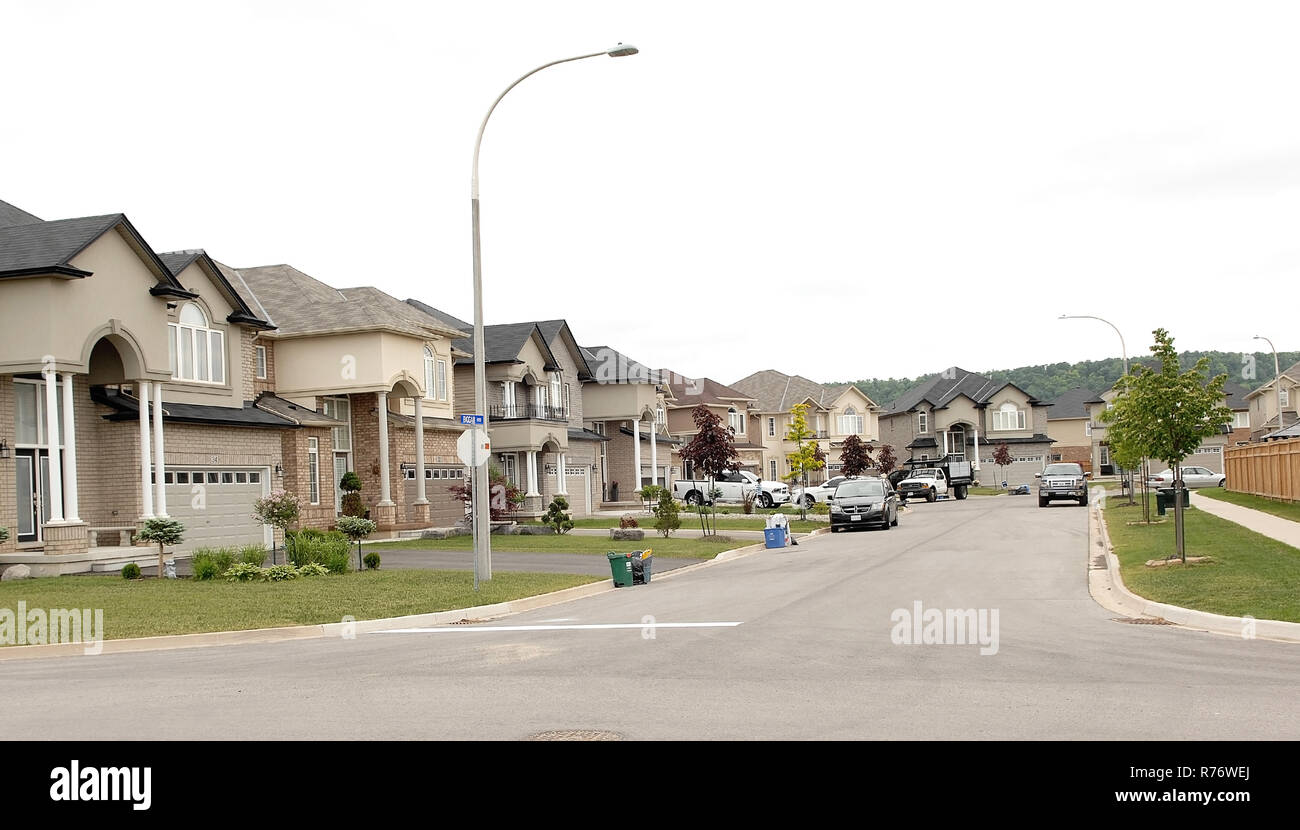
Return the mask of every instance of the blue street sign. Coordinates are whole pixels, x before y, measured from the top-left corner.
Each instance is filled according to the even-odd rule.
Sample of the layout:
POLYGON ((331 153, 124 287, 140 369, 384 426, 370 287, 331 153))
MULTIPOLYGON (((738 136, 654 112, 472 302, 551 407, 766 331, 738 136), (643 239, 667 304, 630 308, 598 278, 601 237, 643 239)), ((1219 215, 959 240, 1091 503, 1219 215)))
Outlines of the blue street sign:
POLYGON ((484 425, 485 420, 483 415, 462 414, 460 417, 460 423, 463 425, 484 425))

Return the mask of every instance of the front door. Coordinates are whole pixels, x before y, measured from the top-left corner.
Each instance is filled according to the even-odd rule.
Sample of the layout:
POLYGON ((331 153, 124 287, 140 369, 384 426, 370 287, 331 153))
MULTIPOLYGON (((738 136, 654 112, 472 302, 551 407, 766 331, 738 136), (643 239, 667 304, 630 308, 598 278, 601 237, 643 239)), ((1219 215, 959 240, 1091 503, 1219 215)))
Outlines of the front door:
POLYGON ((36 449, 18 449, 16 453, 16 470, 18 527, 16 541, 21 542, 35 542, 41 540, 41 527, 50 517, 50 497, 49 460, 47 451, 36 449))
POLYGON ((341 511, 341 501, 343 493, 339 486, 344 475, 349 471, 348 456, 346 453, 336 453, 333 460, 334 476, 334 491, 335 511, 338 515, 341 511))

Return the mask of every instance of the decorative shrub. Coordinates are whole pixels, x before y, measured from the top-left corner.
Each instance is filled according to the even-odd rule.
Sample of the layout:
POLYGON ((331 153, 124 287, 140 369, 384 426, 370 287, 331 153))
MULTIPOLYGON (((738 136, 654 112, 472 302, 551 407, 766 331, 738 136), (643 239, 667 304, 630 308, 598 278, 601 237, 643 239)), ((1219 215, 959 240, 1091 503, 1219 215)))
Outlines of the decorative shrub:
POLYGON ((184 525, 178 521, 168 518, 152 518, 145 521, 143 528, 136 538, 141 541, 152 542, 158 544, 158 578, 163 578, 165 569, 164 561, 165 551, 165 546, 179 544, 183 539, 184 525))
POLYGON ((818 515, 828 515, 830 512, 830 506, 824 502, 818 501, 813 504, 811 511, 812 513, 818 515))
POLYGON ((121 570, 121 574, 124 579, 133 580, 141 578, 141 570, 138 564, 134 563, 127 563, 121 570))
POLYGON ((554 528, 557 534, 563 534, 574 527, 574 523, 568 513, 569 504, 566 498, 562 496, 556 496, 548 506, 546 513, 542 518, 542 522, 546 525, 554 528))
POLYGON ((0 542, 8 541, 9 536, 9 532, 8 527, 0 526, 0 542))
POLYGON ((340 512, 343 516, 356 517, 365 517, 366 511, 360 495, 362 487, 360 480, 355 472, 349 471, 341 479, 339 485, 344 494, 341 500, 340 512))
POLYGON ((754 513, 755 507, 756 494, 753 491, 742 495, 742 512, 747 515, 754 513))
POLYGON ((324 564, 329 568, 329 556, 341 553, 345 562, 349 551, 349 540, 345 535, 336 531, 325 532, 314 529, 305 529, 286 537, 286 548, 289 561, 295 566, 300 567, 313 562, 324 564))
POLYGON ((381 557, 377 552, 372 552, 365 555, 364 562, 366 567, 371 570, 376 570, 380 567, 381 557))
POLYGON ((654 506, 657 504, 665 488, 658 485, 644 485, 638 493, 645 506, 647 512, 652 511, 654 506))
POLYGON ((191 565, 193 575, 193 579, 200 581, 206 581, 214 579, 224 571, 218 566, 211 555, 200 554, 196 553, 192 558, 191 565))
POLYGON ((274 582, 285 581, 294 579, 298 577, 299 573, 298 569, 292 565, 287 564, 283 565, 278 565, 267 568, 259 568, 260 573, 259 575, 262 580, 274 582))
POLYGON ((349 558, 347 548, 340 550, 330 550, 324 558, 323 563, 330 573, 339 574, 343 574, 349 572, 349 558))
POLYGON ((639 521, 630 514, 625 514, 620 518, 619 525, 620 529, 639 528, 639 521))
POLYGON ((265 563, 267 556, 267 552, 265 548, 260 545, 248 545, 239 549, 238 556, 239 561, 262 567, 265 563))
POLYGON ((258 580, 262 578, 262 568, 241 562, 233 565, 222 574, 223 578, 231 582, 246 582, 258 580))
POLYGON ((655 517, 654 527, 666 538, 670 535, 672 531, 680 528, 681 523, 677 501, 673 497, 671 491, 664 490, 661 494, 658 502, 653 510, 655 517))
POLYGON ((336 523, 337 530, 353 541, 362 539, 374 532, 377 526, 375 522, 371 520, 354 516, 341 516, 336 523))
POLYGON ((329 569, 320 563, 309 563, 298 569, 298 575, 304 577, 326 575, 330 573, 329 569))

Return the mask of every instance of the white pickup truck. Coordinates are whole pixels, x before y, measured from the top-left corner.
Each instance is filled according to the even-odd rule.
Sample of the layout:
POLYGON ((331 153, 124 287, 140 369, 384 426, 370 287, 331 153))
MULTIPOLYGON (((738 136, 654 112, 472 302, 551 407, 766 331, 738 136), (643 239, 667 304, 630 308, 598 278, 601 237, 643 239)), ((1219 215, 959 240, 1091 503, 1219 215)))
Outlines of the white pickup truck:
MULTIPOLYGON (((740 503, 749 495, 754 494, 759 505, 763 507, 771 507, 789 502, 791 493, 787 484, 773 481, 760 481, 752 472, 743 471, 726 471, 713 482, 713 487, 719 491, 717 502, 740 503)), ((709 480, 677 480, 673 484, 673 496, 692 506, 708 500, 709 480)))

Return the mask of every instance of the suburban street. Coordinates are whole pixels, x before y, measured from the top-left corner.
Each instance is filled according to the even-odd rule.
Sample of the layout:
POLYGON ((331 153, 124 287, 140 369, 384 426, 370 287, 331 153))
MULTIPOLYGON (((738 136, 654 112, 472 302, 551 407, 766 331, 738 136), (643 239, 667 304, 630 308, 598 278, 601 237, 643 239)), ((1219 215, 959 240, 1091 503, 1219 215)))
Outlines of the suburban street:
POLYGON ((1300 739, 1300 712, 1294 704, 1294 679, 1300 675, 1300 647, 1272 642, 1243 640, 1162 626, 1121 624, 1087 595, 1087 510, 1063 503, 1039 510, 1033 497, 1000 496, 910 506, 895 529, 819 536, 790 549, 760 553, 656 581, 495 621, 437 632, 367 634, 351 639, 5 662, 0 687, 7 700, 43 702, 8 709, 4 733, 8 739, 246 739, 250 738, 521 739, 549 730, 600 730, 629 739, 1300 739), (979 645, 899 645, 891 642, 891 612, 918 601, 926 608, 997 609, 1000 623, 997 653, 982 657, 979 645), (740 623, 713 627, 640 629, 650 616, 657 623, 740 623), (535 625, 560 626, 549 630, 497 631, 492 629, 535 625), (632 628, 563 628, 563 626, 631 623, 632 628))

